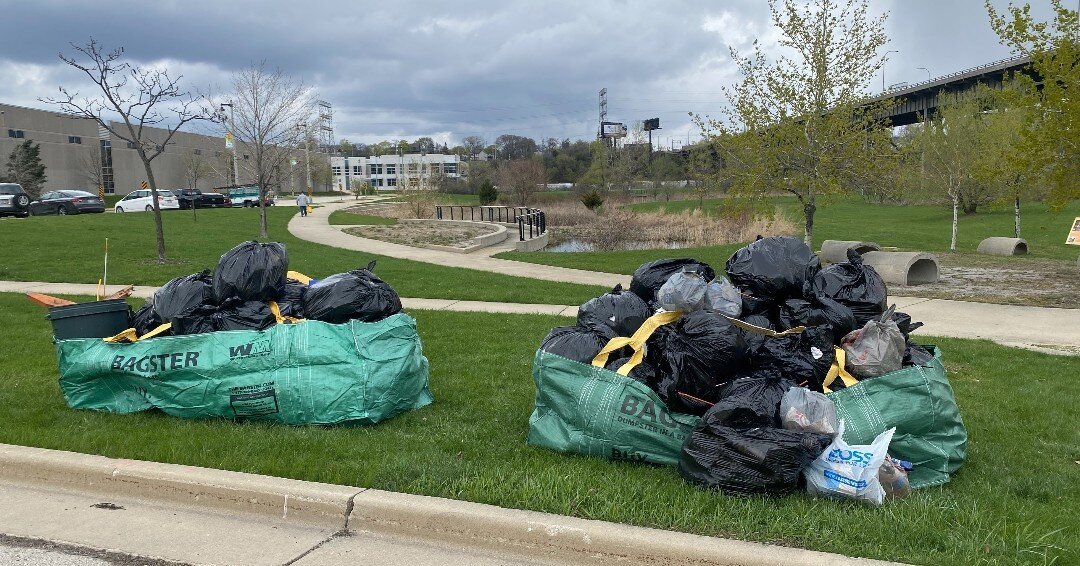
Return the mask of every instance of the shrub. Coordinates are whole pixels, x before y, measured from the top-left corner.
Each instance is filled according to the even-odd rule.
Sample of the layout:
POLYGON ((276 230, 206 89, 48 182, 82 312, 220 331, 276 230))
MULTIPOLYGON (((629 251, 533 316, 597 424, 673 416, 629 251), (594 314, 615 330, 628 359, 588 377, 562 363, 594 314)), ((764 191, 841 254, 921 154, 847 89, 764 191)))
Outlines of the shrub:
POLYGON ((490 181, 484 181, 480 186, 478 192, 479 201, 481 205, 488 205, 494 203, 498 197, 498 190, 494 187, 490 181))
POLYGON ((586 192, 581 195, 581 201, 584 206, 590 210, 594 210, 604 204, 604 198, 596 188, 595 188, 586 192))

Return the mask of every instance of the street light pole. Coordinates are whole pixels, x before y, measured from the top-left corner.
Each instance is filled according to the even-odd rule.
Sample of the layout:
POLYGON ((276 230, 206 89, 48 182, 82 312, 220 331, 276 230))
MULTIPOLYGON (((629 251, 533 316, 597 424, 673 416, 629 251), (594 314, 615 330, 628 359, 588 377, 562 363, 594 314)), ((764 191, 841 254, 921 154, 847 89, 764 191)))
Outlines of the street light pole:
POLYGON ((916 69, 926 71, 928 76, 927 81, 928 82, 932 81, 931 80, 931 74, 929 70, 925 67, 919 67, 916 69))
POLYGON ((886 90, 885 69, 885 63, 889 54, 892 53, 899 53, 899 50, 889 50, 884 54, 882 64, 882 82, 883 88, 882 90, 883 94, 886 90))
POLYGON ((221 109, 223 113, 225 106, 229 107, 230 117, 230 133, 232 137, 233 168, 234 176, 234 185, 239 186, 238 162, 237 153, 237 148, 238 142, 235 131, 234 104, 230 102, 231 103, 221 103, 221 109))

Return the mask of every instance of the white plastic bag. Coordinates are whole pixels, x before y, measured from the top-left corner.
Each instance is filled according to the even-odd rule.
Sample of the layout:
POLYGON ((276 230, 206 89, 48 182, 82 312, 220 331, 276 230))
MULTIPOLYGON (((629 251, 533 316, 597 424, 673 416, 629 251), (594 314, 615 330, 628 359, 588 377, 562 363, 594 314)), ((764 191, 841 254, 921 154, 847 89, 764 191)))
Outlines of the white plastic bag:
POLYGON ((844 337, 841 344, 847 355, 846 369, 860 378, 868 378, 877 377, 901 369, 903 356, 906 346, 906 342, 895 321, 891 320, 895 305, 882 315, 881 319, 868 321, 863 328, 855 330, 844 337))
POLYGON ((726 279, 718 275, 714 280, 707 284, 703 306, 704 310, 720 313, 733 318, 737 318, 741 315, 742 307, 742 296, 739 290, 726 279))
POLYGON ((681 311, 687 313, 702 310, 707 286, 707 282, 701 274, 684 269, 670 276, 657 293, 658 302, 665 311, 681 311))
POLYGON ((821 433, 835 435, 838 428, 836 409, 834 402, 825 395, 805 388, 796 386, 789 389, 782 398, 780 406, 780 412, 783 429, 821 433))
POLYGON ((843 441, 844 422, 840 420, 838 433, 829 447, 804 470, 808 493, 838 498, 849 498, 866 501, 875 505, 881 505, 885 497, 885 492, 879 480, 879 470, 887 456, 889 444, 895 431, 895 427, 880 433, 870 445, 850 445, 843 441))

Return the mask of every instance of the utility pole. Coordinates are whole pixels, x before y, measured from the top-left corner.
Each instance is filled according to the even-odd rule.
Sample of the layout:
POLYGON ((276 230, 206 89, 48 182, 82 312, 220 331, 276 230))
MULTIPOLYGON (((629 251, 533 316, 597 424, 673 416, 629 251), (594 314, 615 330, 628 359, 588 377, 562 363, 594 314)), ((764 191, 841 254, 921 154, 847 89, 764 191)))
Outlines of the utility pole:
POLYGON ((304 137, 304 147, 306 167, 306 185, 309 198, 313 198, 312 180, 309 145, 310 137, 307 130, 307 123, 297 124, 297 129, 303 133, 304 137))
POLYGON ((239 186, 238 162, 237 151, 238 140, 235 131, 234 105, 231 101, 227 103, 222 103, 220 108, 223 113, 226 106, 229 107, 230 121, 229 132, 232 138, 233 167, 234 179, 233 177, 234 186, 239 186))

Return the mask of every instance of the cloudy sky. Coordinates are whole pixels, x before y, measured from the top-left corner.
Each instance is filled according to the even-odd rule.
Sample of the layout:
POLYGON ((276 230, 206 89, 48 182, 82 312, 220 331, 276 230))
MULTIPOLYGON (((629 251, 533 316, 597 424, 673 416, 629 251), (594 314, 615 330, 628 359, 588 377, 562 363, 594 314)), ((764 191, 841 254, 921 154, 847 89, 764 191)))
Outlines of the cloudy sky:
MULTIPOLYGON (((725 107, 721 88, 736 79, 727 46, 746 49, 755 38, 769 45, 775 38, 765 0, 688 1, 580 0, 338 2, 261 0, 182 0, 85 2, 2 0, 7 41, 0 53, 0 102, 44 108, 37 99, 55 94, 58 85, 80 85, 80 76, 60 63, 56 54, 92 36, 108 46, 124 46, 126 55, 139 62, 165 65, 182 73, 189 84, 224 94, 233 71, 262 60, 302 80, 333 105, 336 137, 365 142, 430 136, 454 146, 463 136, 478 135, 490 142, 503 132, 538 138, 592 139, 597 129, 597 91, 608 88, 608 120, 628 122, 654 117, 661 118, 659 146, 696 136, 686 113, 719 114, 725 107)), ((989 28, 982 0, 870 0, 874 14, 888 12, 889 58, 884 71, 886 84, 927 80, 923 66, 935 77, 1011 56, 989 28)), ((1047 2, 1034 0, 1036 16, 1048 18, 1047 2)), ((880 76, 869 88, 881 90, 880 76)), ((992 0, 1001 9, 1008 0, 992 0)))

